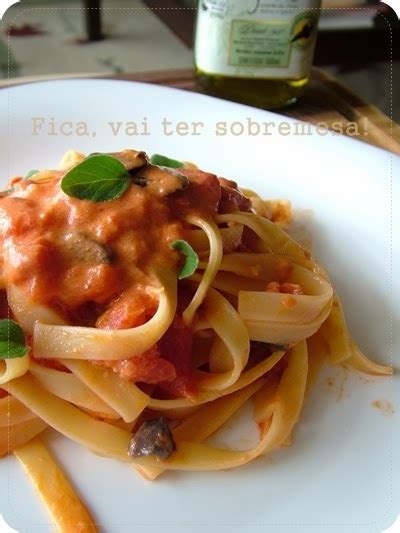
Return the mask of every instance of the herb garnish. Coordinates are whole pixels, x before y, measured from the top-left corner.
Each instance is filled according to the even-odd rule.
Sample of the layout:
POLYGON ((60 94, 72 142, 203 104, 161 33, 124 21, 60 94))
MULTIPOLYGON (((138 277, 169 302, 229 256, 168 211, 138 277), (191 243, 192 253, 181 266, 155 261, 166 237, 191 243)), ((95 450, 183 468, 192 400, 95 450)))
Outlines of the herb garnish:
POLYGON ((185 164, 181 162, 167 157, 159 154, 153 154, 150 159, 150 163, 157 166, 161 166, 169 168, 183 168, 185 164))
POLYGON ((104 154, 98 154, 90 156, 74 167, 66 173, 61 182, 61 188, 65 194, 83 200, 87 200, 97 202, 109 201, 120 197, 127 189, 131 181, 129 173, 125 166, 117 159, 111 156, 104 154))
POLYGON ((189 277, 195 272, 198 266, 199 262, 199 258, 197 254, 193 249, 189 243, 183 240, 175 240, 171 245, 172 248, 181 252, 185 257, 185 262, 182 267, 178 275, 179 280, 189 277))
POLYGON ((22 329, 15 321, 8 319, 2 319, 0 322, 0 359, 10 359, 22 357, 27 354, 29 349, 26 344, 24 334, 22 329))

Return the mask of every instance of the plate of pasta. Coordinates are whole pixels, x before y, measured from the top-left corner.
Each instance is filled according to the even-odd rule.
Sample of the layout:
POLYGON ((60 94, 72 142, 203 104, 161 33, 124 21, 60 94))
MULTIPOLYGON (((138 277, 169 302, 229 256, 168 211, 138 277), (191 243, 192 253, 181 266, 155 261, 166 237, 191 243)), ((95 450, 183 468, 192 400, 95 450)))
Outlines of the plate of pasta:
POLYGON ((376 531, 396 516, 395 466, 399 456, 389 453, 400 440, 395 424, 398 395, 395 322, 399 309, 390 298, 398 283, 392 276, 399 259, 396 244, 398 185, 393 178, 400 169, 398 157, 341 136, 258 136, 246 131, 245 124, 295 122, 278 115, 198 95, 136 83, 79 80, 36 84, 0 91, 1 136, 8 140, 0 148, 3 190, 0 195, 1 300, 0 335, 0 438, 2 491, 9 494, 1 510, 6 521, 17 530, 104 531, 159 530, 164 527, 197 532, 206 527, 246 531, 273 524, 307 532, 309 526, 343 524, 343 531, 376 531))

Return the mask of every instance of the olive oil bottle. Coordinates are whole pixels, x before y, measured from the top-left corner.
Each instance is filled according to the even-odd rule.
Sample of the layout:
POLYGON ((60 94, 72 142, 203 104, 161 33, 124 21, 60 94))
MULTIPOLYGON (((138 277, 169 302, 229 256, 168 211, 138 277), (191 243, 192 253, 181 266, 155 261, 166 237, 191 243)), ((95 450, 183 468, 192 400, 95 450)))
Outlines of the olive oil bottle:
POLYGON ((207 93, 256 106, 269 109, 279 108, 295 102, 298 97, 302 95, 308 82, 315 46, 319 14, 320 0, 200 0, 197 13, 195 44, 195 59, 197 82, 207 93))

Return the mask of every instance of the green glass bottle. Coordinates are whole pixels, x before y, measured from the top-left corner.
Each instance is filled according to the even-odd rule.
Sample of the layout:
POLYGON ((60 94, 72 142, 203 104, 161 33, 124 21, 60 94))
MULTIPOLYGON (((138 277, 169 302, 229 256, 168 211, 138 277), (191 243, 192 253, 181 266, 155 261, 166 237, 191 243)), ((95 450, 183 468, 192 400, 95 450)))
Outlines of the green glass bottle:
POLYGON ((207 93, 229 99, 268 109, 276 109, 293 103, 303 93, 308 81, 315 46, 319 14, 320 0, 200 0, 197 14, 195 44, 195 55, 196 75, 199 84, 207 93))

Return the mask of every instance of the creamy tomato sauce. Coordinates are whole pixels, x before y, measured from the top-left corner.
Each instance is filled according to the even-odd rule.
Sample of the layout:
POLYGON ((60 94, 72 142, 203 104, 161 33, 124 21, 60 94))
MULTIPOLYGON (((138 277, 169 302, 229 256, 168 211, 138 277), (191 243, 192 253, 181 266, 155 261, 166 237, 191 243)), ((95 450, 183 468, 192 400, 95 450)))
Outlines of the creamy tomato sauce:
MULTIPOLYGON (((47 172, 43 180, 16 178, 12 179, 13 192, 0 198, 0 252, 4 282, 18 286, 29 301, 51 307, 70 323, 76 325, 89 325, 107 329, 120 329, 133 327, 145 323, 155 312, 158 303, 150 290, 157 285, 156 271, 162 269, 179 270, 180 255, 169 246, 177 239, 185 239, 187 228, 184 219, 187 213, 197 212, 211 219, 218 210, 222 212, 237 205, 237 209, 243 209, 244 198, 230 182, 219 181, 216 176, 196 169, 179 169, 179 174, 185 177, 185 187, 178 187, 182 179, 176 172, 147 165, 137 171, 139 185, 133 182, 120 198, 107 202, 91 202, 70 197, 61 190, 60 183, 64 173, 59 171, 47 172)), ((142 372, 138 371, 139 358, 134 362, 118 362, 114 369, 128 379, 142 379, 150 383, 162 380, 155 368, 164 369, 164 375, 169 381, 175 377, 189 372, 187 357, 191 347, 190 334, 184 330, 185 347, 181 346, 178 372, 174 371, 170 336, 160 344, 166 354, 166 363, 157 365, 156 358, 163 355, 159 348, 147 355, 147 366, 143 363, 142 372)), ((119 160, 126 159, 130 154, 125 150, 119 160)))
POLYGON ((218 181, 213 175, 192 171, 193 184, 174 198, 167 196, 158 196, 147 189, 133 184, 123 196, 110 202, 95 202, 79 200, 66 195, 60 189, 61 174, 55 171, 53 178, 36 183, 31 180, 14 180, 15 191, 8 196, 0 199, 0 229, 2 237, 0 244, 3 261, 3 274, 6 281, 21 287, 32 302, 48 305, 67 315, 89 302, 104 306, 127 291, 127 299, 132 299, 134 288, 139 292, 155 283, 151 273, 160 268, 177 269, 178 256, 169 245, 175 240, 186 236, 181 212, 192 209, 213 212, 216 208, 219 188, 218 181))

